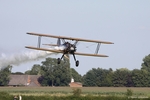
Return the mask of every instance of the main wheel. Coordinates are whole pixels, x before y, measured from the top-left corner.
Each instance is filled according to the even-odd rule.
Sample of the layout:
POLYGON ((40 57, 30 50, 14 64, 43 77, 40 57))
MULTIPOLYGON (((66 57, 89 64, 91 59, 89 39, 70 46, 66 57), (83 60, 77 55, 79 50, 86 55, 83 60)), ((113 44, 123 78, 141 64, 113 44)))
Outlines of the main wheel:
POLYGON ((58 65, 59 63, 60 65, 61 60, 59 57, 57 60, 58 65))
POLYGON ((77 59, 76 63, 76 67, 80 66, 79 65, 79 61, 77 59))

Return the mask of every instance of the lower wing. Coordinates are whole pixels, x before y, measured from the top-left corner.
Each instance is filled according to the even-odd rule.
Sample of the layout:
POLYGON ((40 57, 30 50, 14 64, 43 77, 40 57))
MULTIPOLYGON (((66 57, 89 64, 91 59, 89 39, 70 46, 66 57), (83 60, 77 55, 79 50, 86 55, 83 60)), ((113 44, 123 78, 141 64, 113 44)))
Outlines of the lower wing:
POLYGON ((101 57, 109 57, 107 55, 97 54, 93 54, 85 53, 81 53, 75 52, 76 55, 88 56, 101 57))
POLYGON ((25 46, 25 48, 38 50, 46 51, 58 53, 63 53, 63 51, 61 50, 57 50, 44 48, 40 48, 28 46, 25 46))
MULTIPOLYGON (((44 48, 40 48, 28 46, 26 46, 26 48, 38 50, 46 51, 58 53, 64 53, 63 50, 57 50, 44 48)), ((101 57, 109 57, 106 55, 99 54, 95 54, 83 53, 75 52, 74 54, 78 55, 87 56, 101 57)))

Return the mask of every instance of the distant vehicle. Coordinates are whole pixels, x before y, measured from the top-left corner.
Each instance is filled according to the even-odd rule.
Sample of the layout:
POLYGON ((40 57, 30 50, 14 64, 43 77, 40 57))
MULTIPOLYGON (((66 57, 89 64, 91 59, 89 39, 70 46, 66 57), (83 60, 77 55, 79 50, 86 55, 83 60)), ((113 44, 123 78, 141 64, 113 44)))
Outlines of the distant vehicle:
POLYGON ((25 46, 26 48, 38 50, 48 51, 57 53, 61 53, 63 54, 61 58, 58 58, 58 63, 59 65, 62 59, 65 55, 66 54, 72 54, 74 58, 75 62, 75 65, 78 66, 79 66, 79 61, 77 60, 76 59, 75 55, 89 56, 102 57, 108 57, 107 55, 103 55, 99 54, 98 53, 100 46, 100 44, 115 44, 111 42, 110 42, 95 40, 86 39, 76 38, 69 37, 63 36, 58 36, 45 34, 33 33, 26 33, 30 35, 34 35, 38 36, 38 46, 36 47, 29 46, 25 46), (92 42, 97 43, 97 45, 96 49, 95 54, 85 53, 76 52, 77 48, 77 44, 79 41, 88 42, 92 42), (57 44, 46 44, 44 45, 54 46, 54 49, 44 48, 42 48, 40 47, 41 43, 41 37, 46 37, 57 38, 58 40, 57 39, 57 44), (64 40, 71 40, 75 42, 73 43, 71 43, 64 40), (61 40, 64 43, 62 44, 61 45, 61 40))

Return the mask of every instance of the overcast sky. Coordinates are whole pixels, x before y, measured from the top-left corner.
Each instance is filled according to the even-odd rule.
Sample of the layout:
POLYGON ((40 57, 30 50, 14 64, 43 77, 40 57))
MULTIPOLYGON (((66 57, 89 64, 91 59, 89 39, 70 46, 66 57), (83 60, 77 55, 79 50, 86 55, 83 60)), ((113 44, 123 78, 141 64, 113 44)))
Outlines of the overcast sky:
MULTIPOLYGON (((108 55, 108 58, 86 57, 80 56, 76 56, 80 63, 79 67, 76 68, 72 55, 70 58, 71 67, 77 71, 82 75, 93 68, 100 68, 107 69, 111 68, 114 70, 121 68, 128 68, 129 70, 136 69, 140 69, 143 58, 150 53, 150 4, 150 0, 26 0, 22 1, 18 0, 1 0, 0 3, 0 58, 2 63, 4 58, 4 57, 8 59, 13 56, 21 54, 27 52, 31 52, 35 50, 29 50, 25 48, 26 45, 37 46, 37 37, 28 35, 27 36, 26 32, 33 32, 56 35, 72 37, 91 39, 115 42, 113 45, 107 45, 105 44, 101 45, 99 53, 108 55)), ((18 71, 23 72, 31 68, 33 64, 37 63, 39 64, 45 60, 45 56, 43 59, 22 63, 18 65, 14 65, 12 71, 14 72, 18 71)), ((85 44, 80 42, 77 51, 82 52, 87 52, 94 53, 96 48, 91 46, 91 44, 85 44)), ((54 43, 56 40, 49 38, 42 38, 43 43, 54 43)), ((61 54, 49 56, 56 58, 61 57, 61 54)))

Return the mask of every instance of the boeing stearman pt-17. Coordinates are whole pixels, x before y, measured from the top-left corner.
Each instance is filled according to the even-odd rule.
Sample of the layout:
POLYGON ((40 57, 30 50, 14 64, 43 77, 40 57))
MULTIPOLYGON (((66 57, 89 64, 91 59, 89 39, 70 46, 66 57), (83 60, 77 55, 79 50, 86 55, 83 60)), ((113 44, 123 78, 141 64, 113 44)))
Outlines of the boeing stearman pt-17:
POLYGON ((87 39, 75 38, 63 36, 58 36, 45 34, 35 33, 28 33, 26 34, 38 36, 38 45, 37 47, 27 46, 24 47, 31 49, 40 50, 52 52, 56 53, 60 53, 64 54, 60 57, 62 58, 58 58, 58 63, 59 65, 63 57, 67 54, 72 54, 75 61, 75 65, 78 66, 79 66, 79 61, 77 60, 76 59, 75 55, 89 56, 100 57, 109 57, 106 55, 98 54, 99 49, 101 44, 113 44, 115 43, 105 41, 93 40, 87 39), (77 48, 77 44, 79 41, 88 42, 92 42, 97 43, 97 45, 96 50, 94 54, 90 53, 84 53, 76 52, 77 48), (44 48, 42 48, 40 47, 41 43, 41 37, 46 37, 57 38, 58 40, 57 39, 57 44, 45 44, 47 45, 56 47, 54 49, 44 48), (75 42, 73 43, 72 43, 65 40, 70 40, 75 42), (61 40, 64 43, 62 44, 61 45, 61 40))

